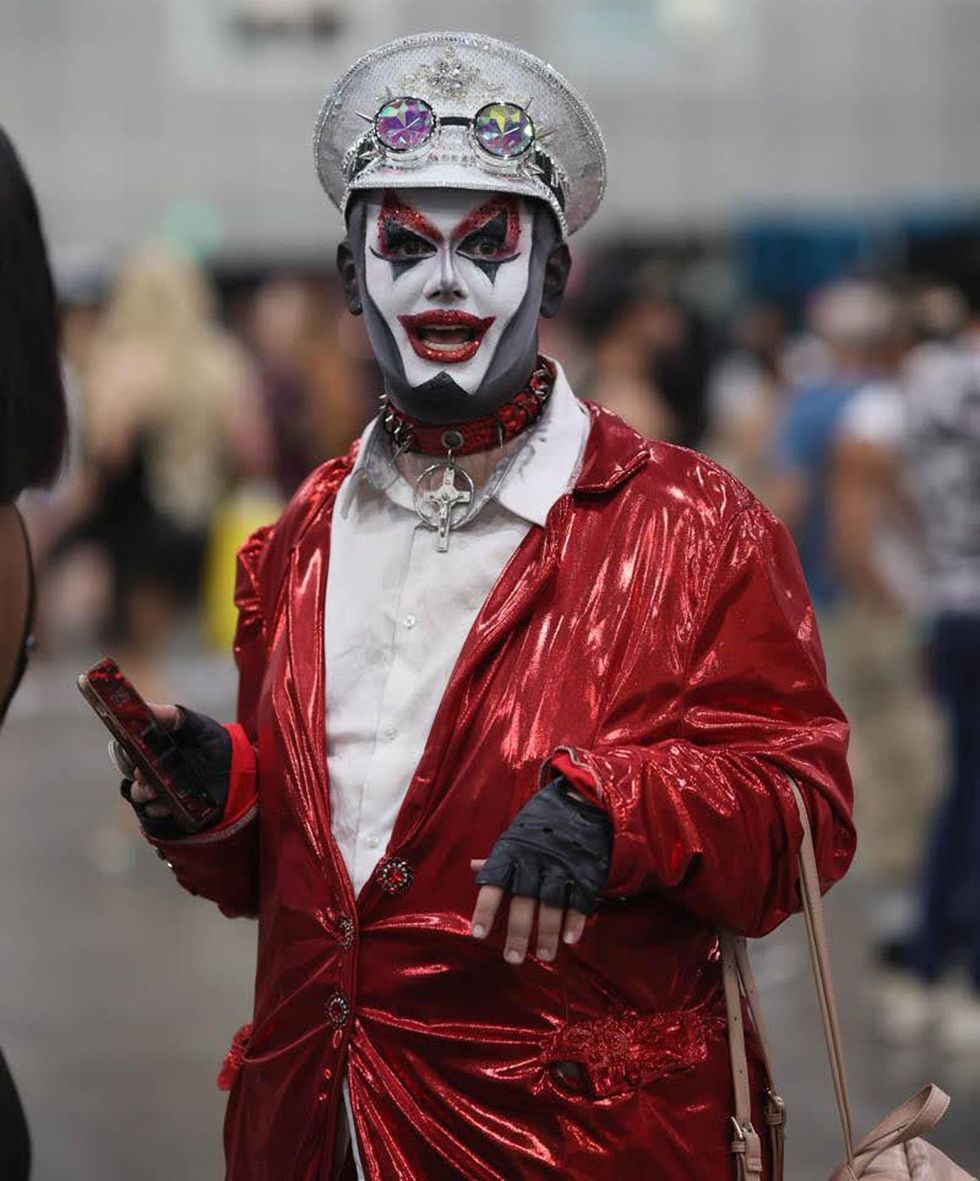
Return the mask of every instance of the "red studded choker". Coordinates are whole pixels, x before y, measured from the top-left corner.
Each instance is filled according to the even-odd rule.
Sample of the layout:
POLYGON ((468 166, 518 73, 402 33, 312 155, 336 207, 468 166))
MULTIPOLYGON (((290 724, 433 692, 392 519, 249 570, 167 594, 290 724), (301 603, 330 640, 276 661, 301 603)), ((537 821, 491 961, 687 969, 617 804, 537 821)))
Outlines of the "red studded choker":
POLYGON ((399 449, 429 455, 463 456, 502 446, 532 425, 541 415, 552 391, 556 375, 555 367, 548 359, 539 356, 538 365, 525 387, 508 402, 496 409, 490 416, 469 422, 447 425, 426 424, 403 413, 385 395, 382 399, 381 424, 399 449))

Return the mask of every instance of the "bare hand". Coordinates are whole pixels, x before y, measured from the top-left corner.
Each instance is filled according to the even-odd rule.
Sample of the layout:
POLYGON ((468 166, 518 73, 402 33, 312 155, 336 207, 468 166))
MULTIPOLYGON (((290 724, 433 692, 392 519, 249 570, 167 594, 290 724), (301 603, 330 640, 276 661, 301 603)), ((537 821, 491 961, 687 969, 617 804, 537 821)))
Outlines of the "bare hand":
MULTIPOLYGON (((539 902, 536 898, 511 896, 503 959, 517 965, 525 960, 534 924, 537 920, 537 958, 547 962, 555 959, 560 939, 571 946, 579 941, 585 929, 586 915, 574 909, 565 910, 539 902)), ((492 928, 506 891, 496 886, 488 885, 481 887, 471 921, 471 933, 476 938, 485 938, 492 928)), ((477 873, 484 864, 483 860, 470 861, 471 868, 477 873)))
MULTIPOLYGON (((139 769, 134 769, 133 784, 130 794, 131 801, 135 804, 145 806, 146 815, 155 818, 172 817, 172 809, 165 803, 157 802, 157 793, 146 781, 139 769)), ((176 705, 149 704, 149 708, 163 728, 172 731, 176 729, 180 720, 180 711, 176 705)))

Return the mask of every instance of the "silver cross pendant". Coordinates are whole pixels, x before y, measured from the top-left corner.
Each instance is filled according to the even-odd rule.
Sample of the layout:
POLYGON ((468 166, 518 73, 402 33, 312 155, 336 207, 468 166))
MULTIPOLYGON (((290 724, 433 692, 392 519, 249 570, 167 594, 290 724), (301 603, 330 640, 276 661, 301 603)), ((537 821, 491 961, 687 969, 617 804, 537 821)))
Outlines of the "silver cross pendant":
POLYGON ((416 482, 414 494, 414 506, 421 520, 430 528, 437 532, 436 549, 440 552, 448 552, 451 531, 466 523, 472 511, 475 494, 475 484, 467 472, 449 460, 432 465, 423 471, 416 482), (462 477, 463 487, 457 486, 456 476, 462 477), (441 482, 436 483, 435 477, 441 474, 441 482))

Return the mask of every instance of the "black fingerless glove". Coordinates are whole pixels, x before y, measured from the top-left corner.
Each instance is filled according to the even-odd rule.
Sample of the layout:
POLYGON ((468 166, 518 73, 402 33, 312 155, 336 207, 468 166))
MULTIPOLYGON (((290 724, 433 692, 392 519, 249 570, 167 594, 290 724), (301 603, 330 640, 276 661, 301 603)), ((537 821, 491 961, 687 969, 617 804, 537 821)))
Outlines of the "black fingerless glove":
MULTIPOLYGON (((232 742, 227 730, 215 719, 179 705, 180 721, 175 730, 170 731, 170 736, 196 774, 199 781, 214 803, 223 809, 228 794, 232 759, 232 742)), ((146 805, 134 803, 131 798, 132 779, 123 779, 120 788, 121 794, 132 806, 145 832, 154 839, 169 840, 189 835, 171 816, 155 817, 146 813, 146 805)))
POLYGON ((515 895, 533 897, 550 906, 574 909, 586 914, 592 913, 609 874, 612 845, 612 824, 600 808, 573 795, 566 780, 559 776, 534 794, 497 841, 476 879, 477 884, 498 886, 515 895))

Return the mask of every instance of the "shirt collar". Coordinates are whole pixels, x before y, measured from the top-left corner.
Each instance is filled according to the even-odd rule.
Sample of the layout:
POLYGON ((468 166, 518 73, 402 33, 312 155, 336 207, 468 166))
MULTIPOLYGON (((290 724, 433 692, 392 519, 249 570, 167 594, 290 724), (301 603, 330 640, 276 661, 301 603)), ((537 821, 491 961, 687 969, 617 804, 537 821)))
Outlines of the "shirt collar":
MULTIPOLYGON (((505 458, 508 468, 491 496, 510 513, 543 527, 551 507, 572 486, 580 468, 590 427, 589 413, 575 396, 559 363, 554 362, 556 370, 555 385, 544 412, 517 450, 505 458)), ((393 463, 388 439, 377 416, 364 430, 359 451, 351 471, 338 497, 338 509, 346 517, 357 488, 369 487, 386 495, 397 504, 412 510, 412 491, 393 463)))

